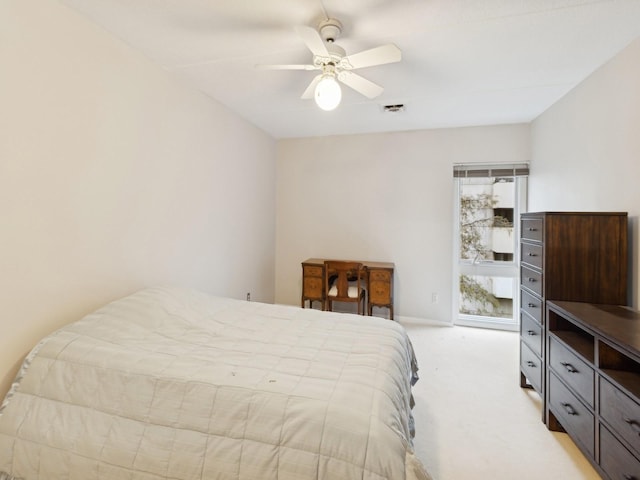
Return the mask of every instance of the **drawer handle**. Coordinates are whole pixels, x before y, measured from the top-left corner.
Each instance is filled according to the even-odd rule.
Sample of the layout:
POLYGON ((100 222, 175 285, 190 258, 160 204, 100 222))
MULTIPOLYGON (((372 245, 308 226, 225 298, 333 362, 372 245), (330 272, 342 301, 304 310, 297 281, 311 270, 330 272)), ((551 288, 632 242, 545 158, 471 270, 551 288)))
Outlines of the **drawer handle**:
POLYGON ((528 256, 531 257, 535 257, 538 255, 534 254, 536 253, 528 252, 528 256))
POLYGON ((578 371, 574 366, 569 363, 563 362, 561 362, 561 365, 565 367, 566 370, 570 373, 578 373, 578 371))
POLYGON ((529 336, 535 336, 536 334, 536 332, 532 330, 528 330, 527 332, 529 336))
POLYGON ((527 280, 531 283, 537 282, 536 281, 536 279, 531 277, 528 277, 527 280))
POLYGON ((535 308, 536 306, 536 305, 532 303, 528 303, 527 307, 528 306, 530 308, 535 308))
POLYGON ((566 403, 561 403, 561 404, 565 409, 568 414, 573 416, 574 415, 578 415, 578 414, 570 404, 566 403))
POLYGON ((632 419, 625 417, 623 419, 632 429, 636 434, 640 435, 640 424, 636 421, 632 419))
POLYGON ((527 360, 527 366, 530 366, 528 367, 534 368, 536 366, 534 362, 529 360, 528 362, 527 360))
POLYGON ((529 231, 534 232, 532 231, 537 231, 537 229, 533 227, 529 227, 528 230, 529 231))

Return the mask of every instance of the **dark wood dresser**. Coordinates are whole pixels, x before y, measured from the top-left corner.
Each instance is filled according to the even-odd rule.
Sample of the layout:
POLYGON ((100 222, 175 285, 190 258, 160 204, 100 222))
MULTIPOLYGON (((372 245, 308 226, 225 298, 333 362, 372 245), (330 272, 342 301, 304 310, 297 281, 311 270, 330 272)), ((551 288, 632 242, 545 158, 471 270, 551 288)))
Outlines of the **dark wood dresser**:
POLYGON ((604 478, 613 480, 640 479, 640 313, 627 307, 560 301, 550 301, 546 304, 548 324, 547 343, 549 347, 547 373, 547 425, 552 430, 566 431, 585 455, 604 478))
POLYGON ((534 388, 543 398, 542 419, 546 424, 547 354, 547 336, 546 301, 559 300, 621 305, 627 305, 627 269, 628 259, 627 236, 628 223, 626 212, 539 212, 521 214, 520 273, 520 386, 534 388))

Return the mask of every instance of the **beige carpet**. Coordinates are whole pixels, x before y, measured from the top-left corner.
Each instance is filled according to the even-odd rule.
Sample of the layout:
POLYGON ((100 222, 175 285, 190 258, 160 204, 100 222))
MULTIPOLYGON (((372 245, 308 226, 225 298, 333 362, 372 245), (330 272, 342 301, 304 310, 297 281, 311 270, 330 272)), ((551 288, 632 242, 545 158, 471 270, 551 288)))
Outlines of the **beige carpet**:
POLYGON ((404 322, 414 345, 420 368, 420 379, 414 388, 416 433, 414 444, 418 456, 435 480, 491 479, 496 480, 565 480, 600 479, 598 475, 565 433, 549 432, 541 420, 541 401, 535 392, 519 388, 518 333, 463 327, 447 327, 404 322))

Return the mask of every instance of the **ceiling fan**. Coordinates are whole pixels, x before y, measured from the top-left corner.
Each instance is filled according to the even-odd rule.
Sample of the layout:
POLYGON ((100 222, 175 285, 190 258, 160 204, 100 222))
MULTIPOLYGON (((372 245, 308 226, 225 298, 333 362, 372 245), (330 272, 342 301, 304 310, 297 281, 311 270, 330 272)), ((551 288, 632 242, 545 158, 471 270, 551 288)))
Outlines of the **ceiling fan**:
POLYGON ((325 110, 334 110, 341 101, 341 90, 338 82, 343 83, 371 100, 378 96, 384 91, 382 87, 352 71, 356 69, 398 62, 401 60, 401 51, 395 44, 387 44, 347 56, 345 50, 335 43, 342 30, 342 25, 337 19, 329 18, 321 23, 317 30, 307 26, 298 26, 296 31, 313 55, 312 63, 308 64, 278 65, 259 65, 258 68, 281 70, 318 70, 322 71, 311 82, 302 95, 302 99, 314 98, 319 107, 325 110))

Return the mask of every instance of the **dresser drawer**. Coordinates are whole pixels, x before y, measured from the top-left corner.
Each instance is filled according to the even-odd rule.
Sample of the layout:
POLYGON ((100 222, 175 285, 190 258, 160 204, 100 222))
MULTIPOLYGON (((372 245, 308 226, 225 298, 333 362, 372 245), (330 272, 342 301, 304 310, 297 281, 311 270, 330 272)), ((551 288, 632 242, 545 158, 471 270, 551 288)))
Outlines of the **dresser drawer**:
POLYGON ((640 454, 640 405, 606 380, 601 377, 600 386, 600 417, 607 422, 617 434, 629 443, 634 449, 636 454, 640 454))
POLYGON ((386 281, 370 281, 368 294, 369 298, 369 303, 375 305, 387 305, 391 303, 391 286, 390 282, 386 281))
POLYGON ((537 356, 542 357, 542 327, 525 313, 521 313, 521 338, 532 350, 537 356))
POLYGON ((543 365, 541 361, 525 343, 521 342, 520 358, 521 366, 521 370, 524 375, 529 381, 535 390, 540 394, 542 394, 542 381, 543 365))
POLYGON ((543 246, 539 244, 534 244, 525 242, 521 242, 521 260, 522 262, 533 266, 542 269, 543 255, 543 246))
POLYGON ((539 242, 542 242, 543 238, 543 230, 544 226, 543 219, 539 217, 527 218, 522 217, 521 220, 521 238, 539 242))
POLYGON ((567 432, 571 435, 575 442, 580 444, 589 454, 593 459, 594 453, 594 416, 584 404, 556 377, 555 373, 550 372, 549 385, 549 407, 567 432))
POLYGON ((318 277, 322 278, 323 276, 324 267, 320 266, 306 265, 304 266, 303 267, 303 276, 308 277, 318 277))
POLYGON ((594 382, 595 377, 594 370, 586 363, 554 337, 549 335, 549 367, 555 370, 556 374, 566 382, 589 406, 594 407, 594 382))
POLYGON ((600 428, 600 466, 607 476, 614 480, 622 480, 626 479, 633 480, 640 480, 640 463, 611 433, 608 429, 601 425, 600 428))
POLYGON ((521 299, 521 309, 525 312, 537 322, 542 325, 543 323, 543 315, 542 300, 532 294, 524 289, 520 289, 521 299))
POLYGON ((369 282, 382 282, 391 283, 391 272, 387 270, 378 269, 374 269, 370 268, 369 271, 369 282))
POLYGON ((536 294, 542 297, 542 286, 543 274, 525 266, 521 265, 520 271, 521 279, 521 285, 526 288, 527 288, 536 294))
POLYGON ((308 299, 315 299, 322 300, 324 296, 324 282, 322 278, 314 277, 303 277, 303 296, 308 299))

